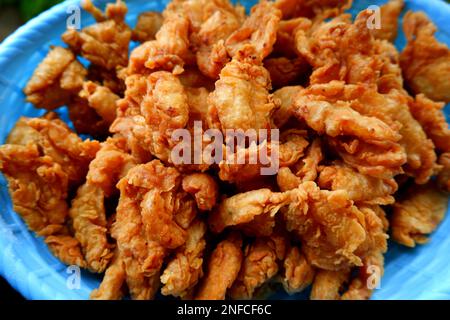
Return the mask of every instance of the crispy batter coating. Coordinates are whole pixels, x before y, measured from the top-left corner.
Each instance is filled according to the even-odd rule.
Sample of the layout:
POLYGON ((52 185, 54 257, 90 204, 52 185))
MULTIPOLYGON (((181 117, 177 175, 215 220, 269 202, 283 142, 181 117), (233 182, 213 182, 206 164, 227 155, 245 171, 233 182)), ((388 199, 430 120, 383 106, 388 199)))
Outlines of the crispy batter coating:
POLYGON ((337 162, 330 166, 325 167, 320 173, 318 184, 321 188, 335 191, 336 190, 344 190, 348 192, 350 199, 358 203, 385 205, 393 204, 395 201, 393 194, 397 191, 398 187, 397 183, 393 178, 389 179, 379 179, 361 174, 351 167, 341 162, 337 162))
POLYGON ((347 17, 339 17, 306 30, 302 28, 296 30, 295 39, 297 51, 313 66, 313 73, 310 79, 311 84, 323 83, 327 83, 333 80, 343 80, 350 84, 362 83, 371 84, 376 84, 382 64, 380 59, 376 54, 375 41, 368 26, 368 21, 373 13, 369 10, 365 10, 358 14, 353 24, 349 22, 347 17))
POLYGON ((338 101, 331 103, 322 96, 310 94, 308 89, 301 92, 296 97, 294 103, 295 108, 294 113, 300 120, 304 120, 310 127, 320 134, 325 134, 331 137, 344 136, 356 137, 362 140, 369 141, 374 141, 397 142, 401 137, 398 133, 385 123, 377 118, 365 116, 352 109, 351 105, 343 101, 338 101))
POLYGON ((450 192, 450 153, 448 152, 447 152, 442 154, 439 158, 439 164, 443 167, 438 176, 437 180, 439 187, 443 190, 447 192, 450 192))
POLYGON ((348 281, 349 275, 350 274, 349 270, 334 271, 324 270, 318 270, 314 280, 310 297, 311 300, 340 300, 340 293, 344 284, 348 281))
POLYGON ((206 229, 206 224, 198 219, 187 230, 187 237, 186 244, 182 247, 178 249, 174 257, 169 262, 161 277, 161 281, 163 285, 161 291, 163 295, 172 295, 172 296, 184 298, 189 296, 201 277, 203 276, 203 255, 206 245, 205 237, 206 229))
POLYGON ((303 254, 298 247, 294 246, 290 246, 287 251, 286 256, 283 263, 284 268, 284 272, 281 278, 282 283, 285 290, 288 294, 295 294, 300 292, 313 283, 313 280, 316 272, 315 268, 310 265, 303 254))
POLYGON ((309 0, 305 1, 301 0, 276 0, 274 5, 282 11, 283 15, 283 19, 288 19, 297 17, 301 16, 311 18, 318 20, 323 20, 332 17, 337 16, 347 9, 351 7, 352 3, 352 0, 309 0))
POLYGON ((221 71, 220 78, 216 83, 215 90, 210 96, 209 102, 210 106, 209 111, 211 119, 209 125, 212 128, 217 128, 225 132, 226 129, 241 129, 245 131, 249 129, 269 129, 272 125, 270 117, 276 107, 272 97, 269 93, 271 87, 270 76, 268 72, 262 65, 261 60, 257 59, 255 52, 253 47, 247 46, 237 53, 231 62, 226 65, 221 71))
POLYGON ((137 24, 133 30, 132 39, 142 43, 148 41, 155 40, 156 33, 159 31, 163 23, 163 17, 161 13, 157 12, 150 11, 141 13, 138 17, 137 24))
POLYGON ((348 267, 362 265, 361 259, 358 255, 358 248, 364 245, 367 238, 367 233, 364 227, 364 214, 354 205, 345 191, 331 191, 320 190, 314 182, 305 182, 296 189, 288 192, 292 198, 284 213, 287 229, 297 234, 302 241, 304 252, 309 263, 320 268, 330 270, 340 270, 348 267))
POLYGON ((87 10, 93 12, 94 16, 99 22, 95 24, 78 31, 74 29, 70 29, 63 34, 62 39, 74 52, 81 55, 92 63, 108 70, 114 70, 119 67, 126 67, 128 63, 128 49, 132 34, 130 28, 125 24, 124 20, 127 8, 124 2, 117 0, 116 4, 108 4, 105 15, 99 12, 99 10, 92 11, 93 6, 91 1, 84 1, 83 4, 87 10))
POLYGON ((212 79, 217 80, 222 69, 230 59, 225 44, 225 40, 235 31, 240 27, 246 17, 242 6, 233 6, 229 0, 216 0, 212 1, 206 0, 191 0, 185 2, 183 8, 187 15, 190 17, 191 27, 195 30, 191 35, 191 40, 194 51, 196 54, 196 59, 199 70, 205 75, 212 79))
MULTIPOLYGON (((281 128, 290 120, 290 118, 294 116, 294 103, 296 95, 303 89, 301 86, 286 86, 282 88, 277 90, 273 93, 274 100, 278 100, 277 102, 280 106, 273 114, 273 121, 276 127, 281 128)), ((270 72, 270 68, 266 66, 268 69, 270 72)), ((273 78, 271 74, 272 80, 273 78)))
POLYGON ((394 42, 397 37, 398 29, 398 23, 402 10, 404 6, 404 0, 390 0, 385 4, 380 7, 381 20, 380 23, 380 29, 372 29, 373 36, 377 39, 386 40, 392 42, 394 42))
POLYGON ((95 300, 119 300, 123 298, 124 293, 122 289, 126 279, 126 274, 124 264, 117 251, 116 251, 114 259, 106 271, 103 279, 98 289, 93 290, 90 296, 90 299, 95 300))
POLYGON ((239 270, 240 270, 243 258, 242 245, 242 238, 240 234, 236 233, 231 233, 226 239, 219 243, 210 256, 206 273, 200 284, 196 297, 197 300, 221 300, 225 299, 227 291, 232 285, 238 276, 239 270))
POLYGON ((357 277, 351 280, 346 291, 342 294, 341 299, 344 300, 367 300, 371 297, 373 290, 379 286, 382 277, 384 272, 384 258, 381 252, 374 251, 365 258, 363 262, 363 266, 359 268, 357 277))
POLYGON ((227 153, 224 160, 219 163, 219 178, 223 181, 240 184, 251 179, 260 178, 263 176, 262 169, 272 167, 277 164, 280 167, 287 167, 296 163, 304 154, 304 150, 308 146, 308 142, 305 138, 306 132, 302 130, 291 129, 284 132, 280 138, 281 142, 274 141, 269 143, 265 141, 259 145, 253 144, 246 148, 239 148, 235 153, 227 153))
POLYGON ((246 19, 241 27, 228 37, 225 43, 226 49, 231 57, 236 56, 245 46, 250 45, 254 47, 257 58, 262 61, 265 58, 272 52, 276 39, 278 26, 282 13, 271 1, 262 0, 257 5, 252 8, 250 16, 246 19))
POLYGON ((128 75, 137 74, 147 74, 153 71, 164 70, 171 71, 175 74, 179 74, 183 72, 184 60, 189 54, 189 21, 186 16, 177 13, 168 15, 164 17, 164 21, 161 27, 155 36, 156 39, 152 41, 147 41, 132 51, 127 72, 128 75))
POLYGON ((412 103, 409 104, 410 110, 415 119, 418 121, 427 135, 433 142, 437 149, 443 152, 450 152, 450 130, 443 111, 445 104, 443 103, 435 102, 429 99, 424 94, 419 94, 412 103))
POLYGON ((93 158, 99 147, 98 141, 83 141, 75 134, 53 114, 49 114, 42 118, 29 119, 21 118, 16 125, 7 140, 7 144, 0 147, 0 168, 7 178, 14 210, 21 215, 31 230, 44 237, 46 242, 53 253, 65 263, 78 265, 84 267, 85 263, 80 247, 80 243, 69 233, 65 225, 69 214, 69 210, 67 200, 69 189, 77 186, 84 178, 87 172, 87 165, 93 158))
POLYGON ((67 265, 76 265, 85 268, 87 266, 80 248, 80 243, 72 236, 64 232, 64 233, 52 235, 45 237, 45 242, 54 256, 55 256, 63 263, 67 265))
POLYGON ((104 200, 110 197, 115 193, 117 183, 135 163, 131 156, 125 153, 126 142, 122 139, 118 138, 110 138, 104 143, 94 159, 90 164, 86 183, 78 189, 77 195, 73 201, 69 212, 76 238, 80 241, 88 267, 91 271, 100 273, 105 271, 112 257, 111 246, 107 238, 107 225, 104 200))
POLYGON ((81 88, 87 72, 81 64, 77 61, 75 56, 70 50, 60 47, 53 47, 45 58, 34 71, 33 75, 25 87, 24 92, 27 97, 27 101, 33 103, 36 107, 45 109, 52 110, 69 103, 72 96, 76 95, 81 88))
MULTIPOLYGON (((159 275, 167 250, 159 241, 162 235, 168 235, 164 224, 156 223, 152 226, 152 233, 149 232, 148 219, 152 208, 151 197, 159 192, 170 193, 176 186, 179 174, 173 169, 167 169, 158 161, 154 161, 148 164, 134 167, 128 173, 118 184, 121 194, 117 210, 116 220, 111 231, 112 236, 117 242, 119 253, 123 260, 126 272, 126 281, 132 298, 147 300, 153 298, 159 288, 159 275)), ((158 213, 164 218, 172 213, 160 207, 158 213)))
POLYGON ((238 300, 249 299, 253 298, 257 290, 278 273, 278 261, 284 258, 286 248, 285 241, 281 236, 274 235, 273 238, 277 237, 281 239, 263 238, 257 238, 254 243, 248 246, 245 251, 245 256, 238 276, 230 290, 230 298, 238 300))
POLYGON ((411 90, 416 94, 423 93, 429 98, 435 101, 439 101, 450 102, 450 50, 446 45, 437 41, 434 35, 436 31, 436 27, 423 12, 414 12, 408 11, 403 18, 403 29, 408 41, 407 45, 401 54, 400 61, 406 83, 411 90))
POLYGON ((219 193, 219 187, 217 183, 212 176, 205 173, 194 173, 184 177, 182 183, 183 190, 193 195, 195 198, 197 206, 200 210, 207 211, 211 210, 215 205, 218 199, 219 193))
POLYGON ((431 182, 426 185, 415 185, 411 186, 403 199, 401 199, 394 204, 393 214, 391 218, 392 238, 399 243, 409 247, 415 247, 416 244, 423 244, 427 242, 427 235, 432 233, 443 219, 447 210, 448 204, 448 195, 438 190, 434 182, 431 182))
POLYGON ((132 153, 137 159, 150 160, 148 154, 152 154, 165 162, 170 162, 171 158, 171 149, 177 144, 172 139, 172 133, 177 129, 184 129, 188 123, 189 115, 189 108, 187 95, 183 86, 177 77, 170 73, 165 71, 159 71, 146 76, 137 75, 127 78, 126 82, 127 86, 127 90, 124 98, 118 102, 118 118, 115 120, 110 129, 113 133, 118 133, 127 138, 128 146, 132 153))
POLYGON ((273 192, 269 189, 262 189, 258 190, 255 190, 233 196, 222 201, 216 209, 209 215, 209 224, 211 231, 218 233, 223 231, 226 227, 239 225, 250 222, 260 215, 268 215, 273 216, 278 212, 280 208, 288 204, 290 200, 289 195, 287 194, 273 192))

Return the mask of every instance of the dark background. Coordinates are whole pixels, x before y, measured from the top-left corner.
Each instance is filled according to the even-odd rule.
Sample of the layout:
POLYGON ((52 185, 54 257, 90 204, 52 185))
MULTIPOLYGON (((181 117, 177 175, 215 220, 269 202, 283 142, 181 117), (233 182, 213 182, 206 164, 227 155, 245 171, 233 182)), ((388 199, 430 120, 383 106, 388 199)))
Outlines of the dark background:
POLYGON ((16 301, 24 300, 24 298, 11 287, 4 278, 0 277, 0 300, 1 302, 16 301))

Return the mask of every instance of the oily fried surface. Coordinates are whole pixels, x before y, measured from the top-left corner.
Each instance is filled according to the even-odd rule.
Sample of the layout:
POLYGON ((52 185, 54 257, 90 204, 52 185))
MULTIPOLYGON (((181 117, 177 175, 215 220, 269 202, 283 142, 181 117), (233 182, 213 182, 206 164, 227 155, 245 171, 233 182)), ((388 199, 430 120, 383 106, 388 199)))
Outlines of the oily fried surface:
POLYGON ((436 27, 423 12, 414 12, 408 11, 403 18, 403 29, 408 41, 407 45, 401 54, 400 61, 406 83, 412 92, 416 94, 422 93, 434 101, 439 101, 450 102, 449 88, 450 58, 450 51, 446 45, 438 41, 435 37, 436 27))
POLYGON ((14 210, 22 216, 28 227, 44 240, 51 252, 65 264, 77 265, 104 278, 91 297, 100 300, 136 299, 145 301, 162 295, 182 299, 267 299, 279 288, 292 295, 311 288, 310 299, 369 300, 383 275, 389 235, 400 244, 410 247, 425 243, 444 218, 450 190, 450 159, 449 130, 444 110, 448 98, 449 48, 436 40, 440 36, 431 20, 423 12, 403 12, 404 0, 390 0, 380 7, 380 26, 373 6, 353 16, 345 11, 352 6, 352 0, 260 0, 250 9, 230 0, 171 0, 162 12, 138 12, 127 17, 127 6, 123 0, 109 1, 104 10, 96 7, 92 0, 82 0, 81 7, 97 21, 78 30, 69 28, 61 37, 67 47, 51 46, 24 88, 25 97, 37 108, 69 115, 68 124, 51 112, 40 118, 20 118, 0 150, 0 170, 7 180, 14 210), (402 16, 407 43, 401 54, 394 44, 402 16), (78 134, 97 140, 84 140, 78 134))
POLYGON ((393 216, 391 220, 392 234, 392 238, 397 242, 409 247, 414 247, 417 243, 419 244, 427 242, 427 235, 433 232, 443 219, 447 211, 448 203, 448 196, 437 189, 435 183, 431 182, 427 185, 417 186, 411 186, 404 198, 394 204, 393 216))
POLYGON ((205 276, 200 284, 196 297, 197 300, 222 300, 225 298, 227 289, 230 288, 237 277, 243 260, 242 245, 242 239, 239 234, 231 233, 226 239, 219 243, 212 253, 209 259, 205 276))

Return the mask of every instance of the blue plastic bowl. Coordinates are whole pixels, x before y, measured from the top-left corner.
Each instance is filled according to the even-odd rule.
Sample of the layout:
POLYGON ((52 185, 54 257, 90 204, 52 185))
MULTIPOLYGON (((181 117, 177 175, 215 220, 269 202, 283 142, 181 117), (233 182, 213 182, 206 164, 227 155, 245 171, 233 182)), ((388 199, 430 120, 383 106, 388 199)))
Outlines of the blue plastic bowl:
MULTIPOLYGON (((72 289, 67 285, 72 273, 50 253, 43 241, 28 230, 21 218, 13 211, 5 179, 0 174, 0 274, 6 278, 12 286, 28 299, 88 299, 91 290, 99 286, 101 278, 86 272, 82 272, 80 289, 72 289)), ((0 45, 0 142, 4 143, 6 136, 20 116, 40 116, 44 111, 35 109, 32 105, 26 102, 22 90, 38 63, 45 57, 50 45, 63 45, 60 36, 65 31, 68 7, 80 1, 66 1, 42 14, 22 27, 0 45)), ((430 243, 413 249, 405 248, 392 243, 386 256, 386 268, 380 289, 375 292, 373 299, 450 299, 450 217, 447 217, 430 239, 430 243)), ((406 9, 423 10, 430 16, 439 28, 437 36, 440 40, 450 45, 450 37, 448 26, 450 19, 450 6, 441 0, 406 0, 406 9)), ((162 10, 169 1, 127 0, 129 11, 127 19, 132 26, 139 13, 146 10, 162 10)), ((382 4, 387 1, 373 1, 357 0, 352 12, 356 13, 372 4, 382 4)), ((289 297, 281 293, 273 297, 283 299, 302 299, 307 297, 307 293, 289 297)), ((87 13, 82 12, 82 27, 95 22, 87 13)), ((397 48, 402 49, 406 41, 402 33, 397 42, 397 48)), ((250 8, 256 1, 239 1, 250 8)), ((61 109, 60 114, 65 117, 65 111, 61 109)), ((101 4, 108 1, 96 1, 101 4)))

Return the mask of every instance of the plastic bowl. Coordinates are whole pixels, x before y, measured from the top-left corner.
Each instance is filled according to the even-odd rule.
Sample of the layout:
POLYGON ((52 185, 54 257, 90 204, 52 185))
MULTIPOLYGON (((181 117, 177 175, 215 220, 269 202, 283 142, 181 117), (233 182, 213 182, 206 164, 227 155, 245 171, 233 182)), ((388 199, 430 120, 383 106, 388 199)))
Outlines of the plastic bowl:
MULTIPOLYGON (((28 230, 21 218, 13 211, 5 179, 0 174, 0 274, 27 299, 88 299, 91 290, 99 285, 101 277, 82 271, 80 289, 73 289, 68 283, 71 279, 72 273, 50 253, 43 241, 28 230)), ((20 116, 39 116, 44 113, 26 102, 22 90, 35 68, 47 53, 50 45, 63 45, 60 36, 65 31, 68 6, 77 5, 80 1, 66 1, 42 14, 19 29, 0 45, 0 142, 4 143, 6 136, 20 116)), ((450 299, 450 218, 448 216, 431 237, 428 244, 412 249, 405 248, 391 243, 386 258, 386 270, 380 288, 375 293, 372 299, 450 299)), ((439 28, 437 36, 440 40, 450 45, 450 36, 448 28, 450 17, 450 6, 441 0, 406 0, 406 9, 423 10, 430 16, 439 28)), ((146 10, 154 10, 161 11, 169 1, 127 0, 129 11, 127 19, 132 26, 139 13, 146 10)), ((387 1, 369 1, 359 0, 354 4, 353 14, 374 4, 381 4, 387 1)), ((275 295, 275 299, 303 299, 307 297, 308 292, 293 296, 288 296, 282 293, 275 295)), ((81 22, 83 27, 95 21, 83 11, 81 22)), ((396 44, 400 50, 406 41, 401 33, 396 44)), ((257 1, 245 1, 239 1, 249 8, 257 1)), ((65 109, 59 109, 61 116, 66 119, 65 109)), ((108 1, 95 1, 103 5, 108 1)))

